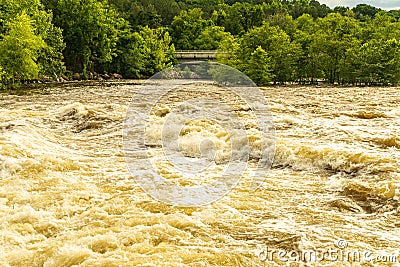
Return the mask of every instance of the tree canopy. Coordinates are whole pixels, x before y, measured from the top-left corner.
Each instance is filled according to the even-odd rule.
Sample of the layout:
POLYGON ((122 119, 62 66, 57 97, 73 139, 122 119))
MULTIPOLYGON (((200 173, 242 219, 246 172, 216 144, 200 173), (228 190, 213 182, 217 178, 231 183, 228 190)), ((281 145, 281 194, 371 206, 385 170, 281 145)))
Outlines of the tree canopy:
POLYGON ((118 73, 127 78, 148 77, 163 69, 176 63, 175 50, 217 50, 217 60, 239 69, 260 84, 293 82, 302 83, 313 83, 320 81, 335 84, 377 84, 392 85, 400 83, 400 10, 386 11, 368 4, 360 4, 352 8, 339 6, 332 9, 314 0, 117 0, 0 0, 0 83, 2 87, 12 87, 21 82, 48 77, 56 79, 62 76, 67 78, 76 73, 85 78, 91 78, 94 74, 118 73))
POLYGON ((6 34, 0 42, 0 65, 5 73, 3 75, 3 83, 14 85, 15 81, 31 79, 36 78, 39 73, 39 67, 36 63, 38 55, 38 51, 46 46, 46 45, 41 36, 36 35, 34 26, 32 21, 27 14, 23 12, 7 24, 7 29, 6 34))

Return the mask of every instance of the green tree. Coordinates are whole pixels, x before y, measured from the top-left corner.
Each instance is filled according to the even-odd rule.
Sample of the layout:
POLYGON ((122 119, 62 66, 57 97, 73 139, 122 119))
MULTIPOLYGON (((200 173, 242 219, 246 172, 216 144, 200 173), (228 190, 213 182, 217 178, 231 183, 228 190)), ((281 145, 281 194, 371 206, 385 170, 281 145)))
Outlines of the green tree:
POLYGON ((228 36, 228 37, 221 41, 216 54, 217 61, 223 64, 228 65, 232 67, 237 67, 239 64, 238 55, 238 51, 240 48, 237 38, 231 35, 228 36))
POLYGON ((50 24, 48 29, 43 36, 46 46, 42 48, 39 52, 37 61, 40 66, 40 74, 49 76, 55 78, 62 76, 65 72, 65 68, 63 60, 64 58, 62 52, 65 48, 65 44, 62 37, 62 33, 61 29, 50 24))
POLYGON ((5 89, 6 87, 6 83, 5 85, 6 79, 6 74, 4 70, 3 70, 1 66, 0 67, 0 89, 5 89))
POLYGON ((318 54, 312 53, 311 46, 315 37, 316 24, 314 20, 310 14, 304 14, 295 20, 296 29, 296 33, 294 35, 294 41, 300 45, 301 49, 299 52, 299 57, 297 62, 296 73, 296 80, 302 83, 314 83, 317 78, 321 77, 321 73, 317 66, 318 54))
POLYGON ((358 49, 356 49, 353 55, 349 70, 356 70, 357 81, 367 84, 381 84, 388 85, 386 84, 397 85, 400 81, 400 40, 394 39, 388 40, 371 40, 363 45, 358 49))
POLYGON ((287 14, 277 14, 275 15, 270 16, 265 20, 272 26, 277 26, 283 30, 293 39, 293 37, 296 31, 296 27, 295 22, 291 16, 287 14))
POLYGON ((41 37, 35 34, 35 29, 32 24, 34 23, 27 14, 23 12, 23 13, 7 24, 8 31, 5 37, 0 42, 0 65, 4 72, 5 83, 12 87, 15 86, 15 81, 37 78, 39 73, 39 67, 36 62, 39 50, 47 46, 41 37))
POLYGON ((122 17, 127 20, 132 27, 137 30, 142 26, 148 26, 152 28, 156 28, 162 25, 169 25, 172 21, 173 17, 179 14, 180 8, 178 4, 175 0, 109 0, 110 5, 115 8, 122 17))
POLYGON ((270 82, 272 81, 273 75, 270 66, 270 59, 267 52, 259 46, 255 49, 255 50, 251 55, 249 61, 245 70, 245 74, 249 76, 256 84, 261 85, 265 85, 270 82))
MULTIPOLYGON (((32 24, 35 34, 42 37, 42 39, 46 42, 46 46, 42 48, 38 55, 37 63, 40 69, 40 75, 44 75, 51 76, 55 78, 62 75, 64 73, 65 69, 63 65, 63 57, 62 52, 65 47, 62 36, 61 30, 53 25, 52 18, 52 14, 45 11, 43 6, 39 0, 21 0, 17 1, 13 0, 0 0, 0 21, 8 22, 13 20, 17 16, 24 12, 32 19, 32 24)), ((0 33, 5 33, 6 29, 5 30, 6 23, 0 24, 0 33)))
MULTIPOLYGON (((223 4, 225 0, 177 0, 178 4, 180 5, 182 9, 190 10, 191 9, 197 8, 201 9, 204 14, 204 17, 207 19, 211 18, 213 11, 217 9, 219 5, 223 4)), ((161 0, 159 1, 164 1, 162 0, 161 0)))
POLYGON ((358 41, 356 37, 359 31, 359 27, 356 20, 352 18, 342 16, 336 13, 330 13, 327 17, 317 20, 317 29, 310 47, 311 56, 316 59, 318 67, 323 73, 325 79, 330 83, 341 82, 341 75, 345 70, 344 65, 347 49, 358 45, 358 41))
POLYGON ((172 22, 174 17, 178 15, 179 15, 180 9, 181 11, 179 4, 174 0, 152 0, 153 4, 156 9, 162 20, 162 25, 165 26, 169 26, 172 22))
POLYGON ((143 37, 137 32, 132 32, 127 28, 123 33, 122 31, 120 37, 118 40, 117 47, 116 56, 113 61, 109 63, 107 69, 121 74, 125 77, 130 78, 140 78, 142 73, 145 68, 145 56, 147 52, 146 45, 143 37))
POLYGON ((291 17, 296 18, 302 15, 307 12, 307 10, 309 7, 309 1, 307 0, 293 0, 289 2, 288 1, 289 13, 291 17))
POLYGON ((240 43, 240 47, 238 50, 238 60, 239 62, 238 67, 244 71, 246 66, 246 62, 248 62, 253 52, 259 46, 269 54, 270 58, 271 68, 273 76, 274 76, 273 81, 282 83, 287 81, 291 81, 294 79, 296 71, 295 67, 299 57, 300 51, 300 46, 290 40, 290 38, 283 30, 276 26, 271 26, 267 23, 264 23, 263 26, 252 29, 241 38, 240 43))
POLYGON ((227 5, 220 5, 220 17, 218 23, 219 26, 223 26, 227 31, 234 35, 241 35, 250 29, 254 27, 261 26, 266 16, 266 5, 260 5, 252 4, 245 2, 237 2, 231 6, 227 5))
POLYGON ((239 11, 238 9, 234 9, 234 8, 226 4, 222 5, 220 5, 220 8, 217 13, 218 14, 216 23, 218 26, 222 26, 228 32, 234 35, 238 35, 244 33, 244 20, 245 20, 243 16, 239 11))
POLYGON ((194 43, 196 49, 205 50, 213 50, 217 49, 220 45, 221 42, 228 38, 229 38, 230 34, 224 31, 224 28, 219 26, 209 26, 204 29, 196 39, 194 43))
POLYGON ((388 15, 391 16, 394 22, 399 22, 400 20, 400 10, 390 10, 389 12, 388 10, 388 15))
POLYGON ((17 16, 24 12, 28 15, 34 20, 31 24, 35 26, 36 33, 41 33, 41 28, 38 24, 43 20, 41 17, 43 10, 41 10, 42 6, 40 0, 19 0, 21 1, 13 0, 0 0, 0 32, 4 34, 7 29, 7 23, 13 20, 17 16))
POLYGON ((322 18, 326 16, 333 11, 325 4, 321 4, 316 0, 310 0, 309 3, 308 9, 304 12, 307 14, 309 14, 314 18, 322 18))
POLYGON ((68 69, 75 72, 82 72, 85 76, 87 71, 95 70, 98 66, 108 62, 111 62, 116 50, 116 45, 121 27, 123 26, 124 22, 114 10, 107 3, 94 0, 46 0, 49 1, 48 5, 53 7, 54 21, 57 26, 63 29, 63 35, 67 45, 64 51, 64 55, 68 69))
POLYGON ((166 68, 171 66, 174 61, 175 57, 175 50, 174 46, 171 42, 172 40, 168 32, 163 28, 155 29, 151 29, 145 26, 140 32, 140 34, 144 40, 146 49, 145 57, 145 61, 143 73, 148 76, 153 75, 158 72, 166 68))
POLYGON ((179 15, 180 16, 176 16, 171 24, 170 29, 172 39, 175 45, 177 50, 188 50, 197 49, 197 44, 196 46, 195 41, 204 30, 209 26, 213 26, 215 24, 210 20, 206 20, 202 18, 203 13, 200 8, 195 8, 188 11, 181 11, 179 15))
POLYGON ((133 78, 148 77, 172 65, 175 61, 175 51, 174 46, 171 42, 171 38, 165 28, 151 29, 148 27, 144 27, 138 32, 132 32, 126 29, 119 39, 118 46, 117 55, 108 68, 122 74, 123 76, 133 78))
POLYGON ((344 14, 350 10, 350 8, 349 7, 343 6, 336 6, 333 10, 334 12, 339 14, 343 16, 346 15, 344 14))
POLYGON ((381 9, 375 7, 367 4, 358 4, 356 7, 352 8, 352 10, 355 14, 357 19, 361 20, 359 21, 365 21, 374 18, 375 16, 381 9))

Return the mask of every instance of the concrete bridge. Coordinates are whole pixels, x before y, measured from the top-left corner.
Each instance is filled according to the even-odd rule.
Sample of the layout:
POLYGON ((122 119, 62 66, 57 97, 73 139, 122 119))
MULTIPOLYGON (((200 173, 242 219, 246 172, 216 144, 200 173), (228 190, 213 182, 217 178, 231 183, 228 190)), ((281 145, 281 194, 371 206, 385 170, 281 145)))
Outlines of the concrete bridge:
POLYGON ((212 61, 216 60, 216 55, 217 51, 215 50, 177 50, 176 53, 176 57, 179 62, 201 61, 212 61))

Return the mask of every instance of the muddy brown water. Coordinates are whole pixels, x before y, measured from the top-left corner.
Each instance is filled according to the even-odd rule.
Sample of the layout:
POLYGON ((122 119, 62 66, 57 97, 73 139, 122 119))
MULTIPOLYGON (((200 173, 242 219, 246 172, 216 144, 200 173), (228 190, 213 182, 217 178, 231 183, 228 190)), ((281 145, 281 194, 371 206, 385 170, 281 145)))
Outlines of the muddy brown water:
MULTIPOLYGON (((400 264, 400 214, 399 199, 400 177, 400 88, 270 87, 260 88, 269 102, 276 129, 276 154, 272 168, 263 174, 264 184, 255 192, 250 192, 244 184, 239 184, 229 195, 210 205, 189 208, 175 207, 154 200, 139 187, 128 170, 122 149, 122 131, 126 110, 141 81, 70 85, 36 88, 16 93, 0 92, 0 262, 0 266, 272 266, 307 264, 311 266, 359 266, 366 264, 355 259, 327 259, 317 262, 295 262, 297 254, 309 250, 370 251, 374 256, 371 266, 394 266, 393 258, 376 258, 380 256, 396 256, 400 264), (292 259, 274 257, 264 258, 266 249, 291 252, 292 259), (345 248, 339 248, 338 239, 345 243, 345 248)), ((189 123, 179 146, 187 157, 199 158, 198 144, 204 136, 214 141, 223 158, 226 151, 227 138, 222 129, 210 122, 197 120, 189 123)), ((153 141, 150 157, 157 157, 160 149, 158 128, 162 127, 171 104, 166 103, 152 114, 152 127, 147 139, 153 141)), ((165 177, 185 181, 164 161, 158 161, 156 166, 165 177)), ((209 173, 217 172, 226 164, 222 159, 209 173)), ((243 120, 248 120, 246 108, 241 111, 243 120)), ((171 102, 180 102, 178 93, 171 102)), ((257 140, 256 132, 251 140, 257 140)), ((252 162, 248 166, 251 173, 252 162)))

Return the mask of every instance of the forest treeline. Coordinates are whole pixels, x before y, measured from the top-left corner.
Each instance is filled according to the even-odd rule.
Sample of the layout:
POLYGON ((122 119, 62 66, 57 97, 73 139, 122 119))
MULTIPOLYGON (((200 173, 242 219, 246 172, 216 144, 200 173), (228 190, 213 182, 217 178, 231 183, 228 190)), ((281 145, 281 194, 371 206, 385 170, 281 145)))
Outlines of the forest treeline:
POLYGON ((313 83, 320 81, 336 84, 394 85, 400 83, 400 10, 385 11, 363 3, 351 9, 340 5, 332 9, 314 0, 120 0, 0 0, 0 88, 14 87, 21 83, 38 79, 54 80, 74 77, 88 79, 103 74, 117 73, 126 78, 139 78, 148 77, 163 69, 176 63, 175 50, 209 49, 218 51, 217 57, 218 61, 241 70, 259 84, 294 82, 299 83, 313 83))

